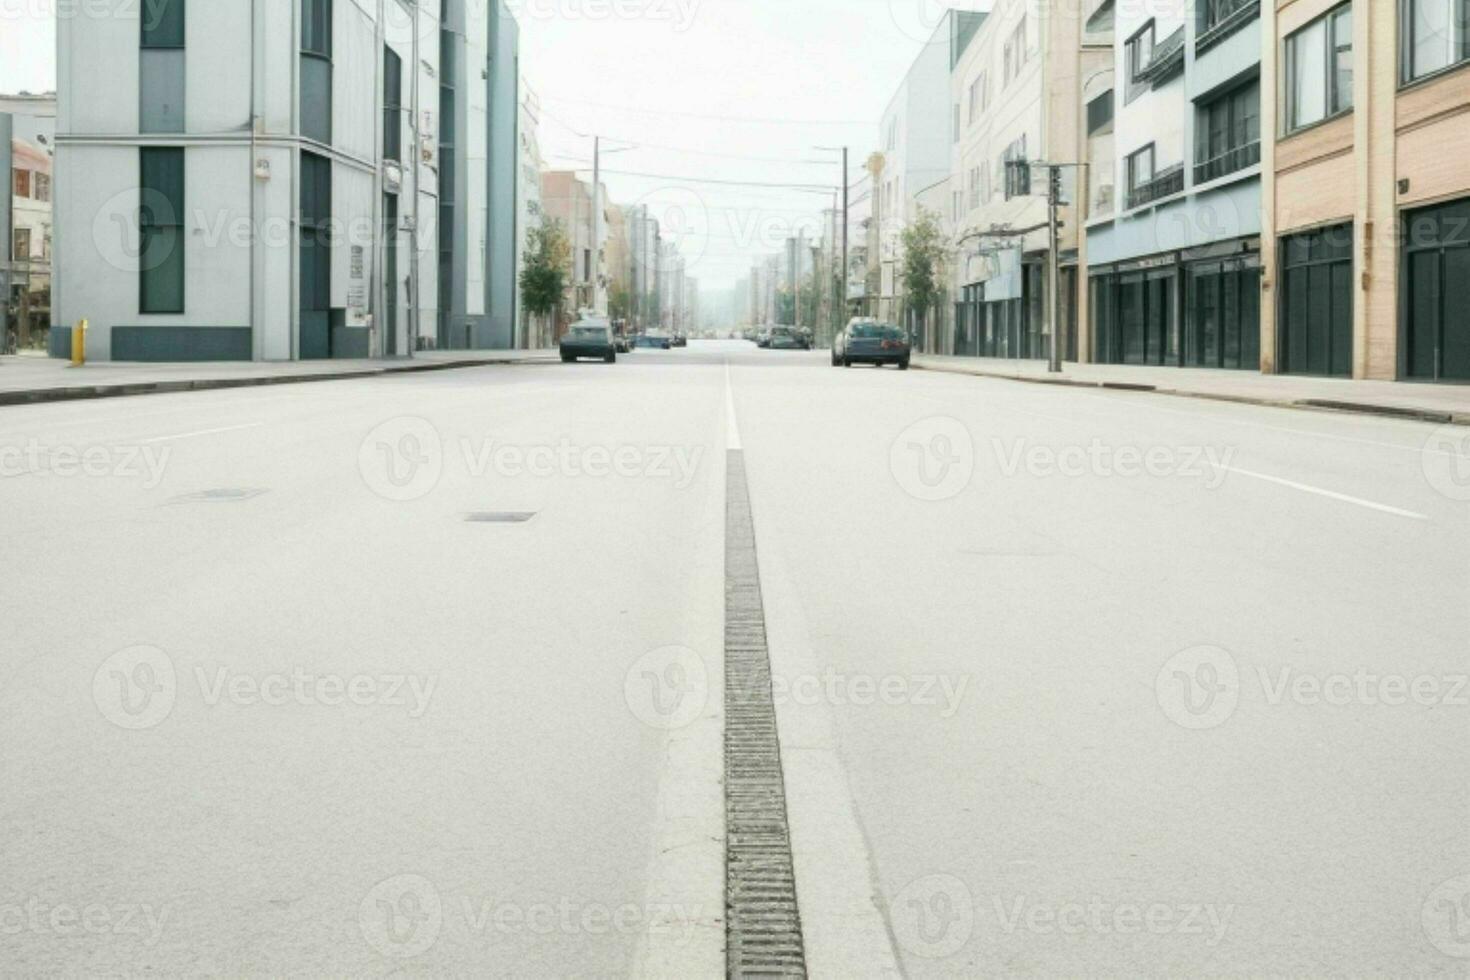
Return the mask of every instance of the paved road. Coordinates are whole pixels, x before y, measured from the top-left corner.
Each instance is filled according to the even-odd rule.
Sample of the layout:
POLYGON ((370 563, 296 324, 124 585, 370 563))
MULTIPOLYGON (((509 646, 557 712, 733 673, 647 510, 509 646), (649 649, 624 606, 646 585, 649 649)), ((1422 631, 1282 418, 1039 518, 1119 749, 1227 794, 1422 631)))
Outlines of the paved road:
POLYGON ((732 413, 743 445, 768 611, 809 963, 840 962, 829 925, 870 907, 878 943, 908 975, 1465 973, 1470 900, 1470 690, 1464 689, 1470 503, 1432 426, 908 372, 830 369, 824 356, 698 343, 686 351, 641 351, 613 365, 518 366, 252 391, 209 392, 3 410, 0 517, 6 561, 0 675, 0 961, 8 972, 717 974, 720 906, 718 724, 725 460, 732 413), (534 513, 524 524, 465 519, 534 513))

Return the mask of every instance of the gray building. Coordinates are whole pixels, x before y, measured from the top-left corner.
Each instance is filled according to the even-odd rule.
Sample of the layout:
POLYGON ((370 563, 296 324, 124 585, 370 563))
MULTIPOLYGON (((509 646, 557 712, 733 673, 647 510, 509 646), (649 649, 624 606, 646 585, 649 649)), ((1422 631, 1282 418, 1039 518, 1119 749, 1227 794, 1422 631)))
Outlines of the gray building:
POLYGON ((1112 28, 1114 59, 1113 71, 1093 79, 1086 92, 1090 156, 1094 163, 1091 217, 1085 228, 1092 357, 1097 362, 1256 369, 1260 366, 1261 227, 1260 65, 1262 46, 1259 4, 1237 0, 1214 0, 1200 4, 1101 5, 1093 23, 1112 28))
POLYGON ((517 209, 520 165, 519 27, 501 0, 486 4, 468 0, 443 0, 444 21, 440 26, 441 195, 439 213, 439 273, 442 297, 437 345, 449 349, 508 349, 516 344, 518 315, 517 240, 523 234, 517 209))

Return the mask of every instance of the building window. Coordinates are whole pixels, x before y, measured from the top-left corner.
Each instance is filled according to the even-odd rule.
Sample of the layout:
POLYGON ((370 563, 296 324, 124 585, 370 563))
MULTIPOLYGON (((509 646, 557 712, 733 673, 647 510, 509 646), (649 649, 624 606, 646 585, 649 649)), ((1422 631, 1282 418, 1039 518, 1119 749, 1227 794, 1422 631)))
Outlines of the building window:
POLYGON ((330 143, 332 138, 332 64, 333 48, 332 25, 333 0, 302 0, 300 96, 301 134, 322 143, 330 143))
POLYGON ((1437 72, 1470 59, 1470 0, 1401 0, 1401 18, 1403 44, 1401 78, 1407 83, 1437 72))
POLYGON ((13 172, 13 184, 14 196, 21 198, 30 198, 31 194, 31 172, 23 169, 15 169, 13 172))
POLYGON ((1199 19, 1196 44, 1197 48, 1206 47, 1233 33, 1256 17, 1259 12, 1260 0, 1198 0, 1199 19))
POLYGON ((1286 132, 1290 133, 1350 110, 1353 106, 1352 11, 1350 2, 1343 4, 1286 38, 1286 77, 1288 86, 1286 132))
POLYGON ((19 262, 28 261, 31 255, 31 230, 26 228, 15 228, 13 239, 13 260, 19 262))
POLYGON ((383 156, 385 160, 401 161, 401 142, 403 123, 401 115, 402 87, 402 63, 400 57, 390 48, 384 48, 384 125, 383 156))
POLYGON ((139 63, 139 129, 146 133, 179 133, 185 130, 184 107, 185 83, 185 0, 151 0, 141 6, 140 58, 139 63))
POLYGON ((1114 92, 1110 90, 1092 99, 1087 105, 1087 116, 1088 136, 1093 136, 1105 130, 1110 130, 1114 119, 1114 92))
POLYGON ((140 149, 140 294, 139 309, 141 313, 184 313, 185 277, 184 209, 185 185, 185 152, 183 148, 162 148, 146 147, 140 149))
POLYGON ((1155 36, 1155 23, 1150 21, 1126 42, 1125 54, 1126 60, 1127 86, 1125 102, 1130 102, 1147 87, 1147 82, 1142 74, 1152 61, 1155 36))
POLYGON ((1136 192, 1146 187, 1154 179, 1155 147, 1152 143, 1128 155, 1126 163, 1126 173, 1130 192, 1136 192))
POLYGON ((40 202, 49 202, 51 199, 51 179, 49 175, 39 172, 35 174, 34 183, 34 199, 40 202))
POLYGON ((1196 149, 1195 184, 1204 183, 1257 164, 1260 159, 1259 121, 1260 115, 1260 93, 1258 79, 1199 106, 1196 130, 1196 149))
POLYGON ((150 0, 141 7, 141 35, 140 46, 145 49, 182 49, 185 45, 185 0, 150 0))

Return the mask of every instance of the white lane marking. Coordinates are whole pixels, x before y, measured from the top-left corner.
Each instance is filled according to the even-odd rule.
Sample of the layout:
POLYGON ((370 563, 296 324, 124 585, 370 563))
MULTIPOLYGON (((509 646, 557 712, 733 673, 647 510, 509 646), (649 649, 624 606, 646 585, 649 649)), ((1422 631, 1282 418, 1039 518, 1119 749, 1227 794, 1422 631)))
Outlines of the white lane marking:
POLYGON ((260 422, 201 430, 155 437, 139 440, 140 444, 147 444, 192 438, 208 435, 254 428, 264 424, 260 422))
POLYGON ((724 366, 725 380, 725 391, 727 430, 727 450, 742 450, 742 443, 736 415, 733 397, 733 390, 729 365, 727 361, 724 366))
POLYGON ((1302 483, 1223 464, 1215 464, 1218 469, 1286 487, 1402 517, 1420 520, 1430 520, 1427 515, 1402 509, 1302 483))

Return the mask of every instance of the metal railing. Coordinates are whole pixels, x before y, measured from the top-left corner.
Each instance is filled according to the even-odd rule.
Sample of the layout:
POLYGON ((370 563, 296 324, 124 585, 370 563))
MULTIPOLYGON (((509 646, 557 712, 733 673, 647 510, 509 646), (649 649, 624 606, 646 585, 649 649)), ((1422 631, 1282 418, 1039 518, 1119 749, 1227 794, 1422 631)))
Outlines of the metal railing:
POLYGON ((1260 0, 1202 0, 1202 14, 1199 31, 1195 44, 1197 52, 1206 49, 1229 35, 1259 14, 1260 0))
POLYGON ((1136 187, 1130 188, 1127 197, 1127 205, 1129 209, 1142 207, 1183 191, 1184 185, 1184 168, 1182 163, 1159 172, 1149 181, 1136 187))
POLYGON ((1194 170, 1194 183, 1200 184, 1217 179, 1234 172, 1248 168, 1260 162, 1260 141, 1255 142, 1232 148, 1216 156, 1196 164, 1194 170))
POLYGON ((1155 86, 1184 68, 1184 28, 1182 26, 1154 47, 1148 64, 1138 71, 1138 82, 1155 86))

